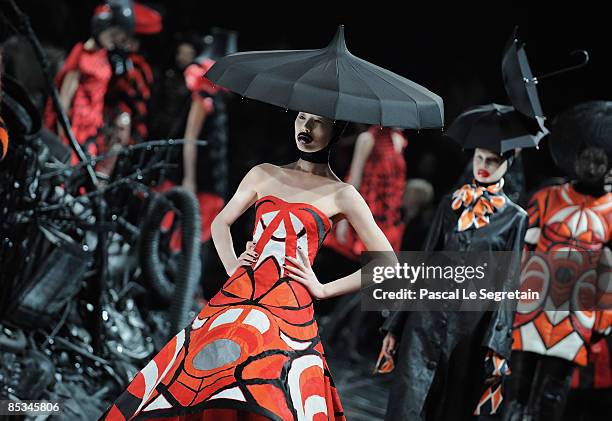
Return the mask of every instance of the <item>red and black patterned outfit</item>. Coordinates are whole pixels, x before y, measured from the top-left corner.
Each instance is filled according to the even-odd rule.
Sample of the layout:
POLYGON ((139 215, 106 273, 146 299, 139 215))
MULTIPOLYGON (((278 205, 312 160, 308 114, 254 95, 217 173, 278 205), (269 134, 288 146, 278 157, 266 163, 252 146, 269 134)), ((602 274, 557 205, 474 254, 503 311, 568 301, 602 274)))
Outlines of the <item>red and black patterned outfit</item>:
POLYGON ((133 53, 128 57, 132 65, 126 73, 113 79, 110 84, 107 99, 107 106, 112 108, 117 107, 123 112, 130 114, 133 134, 138 138, 134 139, 138 141, 146 140, 148 135, 148 130, 146 125, 146 121, 148 113, 148 102, 151 96, 151 87, 153 83, 153 73, 150 66, 142 54, 133 53))
MULTIPOLYGON (((391 128, 381 128, 375 125, 367 131, 374 137, 374 145, 367 159, 363 169, 363 175, 359 190, 371 211, 377 224, 386 236, 394 250, 399 251, 401 244, 404 228, 401 211, 406 175, 406 165, 402 150, 407 146, 407 141, 402 132, 391 128), (392 136, 401 136, 403 144, 401 153, 396 151, 393 143, 392 136)), ((349 227, 344 243, 340 243, 332 232, 324 244, 350 259, 357 260, 362 252, 367 249, 354 230, 349 227)), ((349 173, 346 178, 350 177, 349 173)))
POLYGON ((293 203, 268 195, 256 201, 256 223, 253 235, 259 257, 255 264, 237 269, 188 327, 177 334, 135 378, 106 414, 105 420, 160 418, 178 420, 181 415, 194 414, 180 419, 199 420, 219 420, 229 416, 227 410, 241 410, 278 420, 344 420, 341 404, 329 372, 314 315, 312 299, 305 287, 285 276, 283 266, 286 256, 298 257, 297 246, 306 251, 311 263, 332 225, 329 218, 314 206, 304 203, 293 203))
MULTIPOLYGON (((598 278, 607 279, 611 272, 599 264, 604 246, 612 240, 612 194, 595 197, 577 192, 570 183, 547 188, 536 193, 531 200, 528 208, 530 221, 526 242, 534 244, 536 253, 525 263, 522 280, 523 288, 547 288, 549 292, 542 297, 550 297, 545 310, 542 302, 528 302, 519 304, 514 323, 513 350, 526 351, 561 358, 583 366, 587 363, 588 347, 594 331, 605 332, 610 325, 611 311, 594 311, 586 306, 580 306, 576 301, 580 290, 598 290, 598 278), (574 291, 567 291, 562 279, 556 279, 568 271, 574 275, 573 279, 581 281, 570 283, 574 291), (561 259, 565 252, 566 259, 561 259)), ((604 294, 612 291, 599 291, 604 294)))
MULTIPOLYGON (((151 96, 151 88, 153 84, 153 73, 145 57, 133 51, 128 57, 126 71, 111 80, 106 100, 107 118, 112 119, 117 115, 118 111, 128 113, 130 117, 133 141, 142 141, 147 139, 148 133, 147 123, 148 107, 148 102, 151 96)), ((157 11, 135 1, 133 5, 134 19, 134 34, 139 35, 149 35, 159 33, 162 29, 162 17, 157 11)), ((110 124, 114 123, 111 119, 110 124)))
MULTIPOLYGON (((60 89, 67 72, 74 71, 79 71, 79 83, 68 111, 68 117, 71 123, 73 132, 78 142, 83 145, 89 138, 97 136, 99 128, 104 124, 103 118, 104 100, 112 73, 112 70, 107 58, 107 51, 103 49, 89 50, 85 49, 83 43, 78 43, 72 50, 56 78, 56 84, 60 89)), ((45 118, 45 124, 52 132, 56 130, 57 117, 49 100, 46 107, 45 118)), ((93 154, 97 153, 93 144, 89 152, 93 154)), ((72 161, 76 161, 75 156, 72 161)))
POLYGON ((525 242, 534 252, 525 257, 521 277, 521 289, 541 292, 540 299, 519 302, 514 320, 513 351, 510 363, 511 373, 508 383, 509 399, 506 410, 507 419, 523 414, 528 414, 538 420, 561 420, 564 413, 572 374, 576 368, 586 366, 594 335, 609 333, 612 312, 599 305, 608 301, 612 291, 609 286, 612 262, 608 246, 612 237, 612 194, 602 192, 595 196, 578 191, 574 185, 568 184, 544 188, 533 196, 529 205, 529 226, 525 242))

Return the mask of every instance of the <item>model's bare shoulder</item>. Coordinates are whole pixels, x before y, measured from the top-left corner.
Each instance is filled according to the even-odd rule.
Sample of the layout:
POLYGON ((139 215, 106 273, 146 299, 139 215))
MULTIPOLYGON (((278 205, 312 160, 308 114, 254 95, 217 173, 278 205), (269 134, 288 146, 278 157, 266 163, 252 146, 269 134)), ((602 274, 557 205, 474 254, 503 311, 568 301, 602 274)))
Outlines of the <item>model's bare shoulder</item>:
POLYGON ((364 144, 366 145, 373 144, 375 141, 373 134, 369 131, 364 131, 357 136, 356 142, 360 144, 364 144))
POLYGON ((269 177, 278 171, 278 167, 272 164, 267 163, 263 163, 254 166, 249 171, 245 177, 245 178, 249 178, 254 181, 257 180, 262 181, 269 177))
POLYGON ((258 187, 270 177, 272 171, 269 167, 270 164, 260 164, 251 168, 245 175, 242 180, 240 184, 239 189, 243 189, 255 191, 258 191, 258 187))
POLYGON ((358 205, 364 201, 361 195, 355 187, 351 184, 340 181, 337 192, 335 196, 335 201, 336 205, 341 213, 346 214, 355 209, 355 206, 358 205))
POLYGON ((89 51, 95 51, 97 47, 96 45, 96 41, 92 38, 89 38, 83 45, 84 50, 89 51))
POLYGON ((259 164, 254 166, 253 169, 255 169, 259 171, 269 172, 270 171, 277 171, 281 168, 271 163, 261 163, 259 164))

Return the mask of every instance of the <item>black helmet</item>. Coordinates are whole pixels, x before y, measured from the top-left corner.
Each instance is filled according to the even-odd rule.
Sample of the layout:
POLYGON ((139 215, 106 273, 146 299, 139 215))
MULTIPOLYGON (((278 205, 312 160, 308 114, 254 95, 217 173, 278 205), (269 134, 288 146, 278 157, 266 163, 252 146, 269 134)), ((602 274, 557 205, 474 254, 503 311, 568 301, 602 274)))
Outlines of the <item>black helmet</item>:
POLYGON ((95 9, 91 24, 93 37, 97 37, 104 30, 114 26, 119 27, 124 30, 129 34, 133 33, 135 23, 132 0, 107 0, 103 5, 99 6, 95 9))

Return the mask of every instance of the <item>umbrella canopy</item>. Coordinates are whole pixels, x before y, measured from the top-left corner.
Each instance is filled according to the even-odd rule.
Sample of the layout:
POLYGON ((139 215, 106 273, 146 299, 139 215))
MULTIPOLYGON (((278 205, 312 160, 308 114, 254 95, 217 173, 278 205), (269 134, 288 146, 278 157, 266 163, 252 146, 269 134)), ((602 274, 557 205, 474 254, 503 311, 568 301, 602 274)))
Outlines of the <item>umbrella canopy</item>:
POLYGON ((608 161, 612 163, 612 101, 591 101, 576 105, 560 114, 553 121, 549 143, 551 154, 556 164, 570 176, 575 176, 574 163, 576 157, 587 147, 597 147, 602 149, 608 154, 608 161))
POLYGON ((543 125, 532 124, 512 107, 493 103, 472 108, 459 115, 450 126, 445 134, 457 142, 465 149, 481 148, 490 150, 500 154, 518 148, 537 147, 540 141, 548 132, 543 125))
POLYGON ((502 61, 502 75, 505 89, 510 100, 515 109, 525 115, 532 118, 543 118, 544 116, 537 90, 537 80, 533 75, 527 57, 524 45, 519 39, 518 34, 518 27, 514 31, 504 50, 502 61))
POLYGON ((414 82, 352 55, 345 46, 344 27, 340 26, 332 42, 324 49, 246 52, 234 54, 220 59, 205 75, 211 81, 240 95, 285 108, 324 116, 336 120, 343 120, 376 125, 418 129, 443 127, 443 102, 440 97, 414 82))

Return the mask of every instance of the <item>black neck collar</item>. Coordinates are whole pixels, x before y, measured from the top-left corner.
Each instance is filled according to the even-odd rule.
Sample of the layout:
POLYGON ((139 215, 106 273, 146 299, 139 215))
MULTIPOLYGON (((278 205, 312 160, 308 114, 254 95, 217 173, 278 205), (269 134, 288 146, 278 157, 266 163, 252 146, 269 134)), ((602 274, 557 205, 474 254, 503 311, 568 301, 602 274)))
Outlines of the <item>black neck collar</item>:
POLYGON ((305 161, 316 163, 328 163, 329 161, 331 146, 329 143, 325 148, 315 152, 305 152, 301 150, 298 150, 299 154, 299 158, 305 161))
POLYGON ((501 181, 499 180, 495 181, 495 182, 484 183, 477 181, 479 180, 474 179, 474 183, 477 187, 478 186, 486 188, 493 185, 497 184, 501 181))

